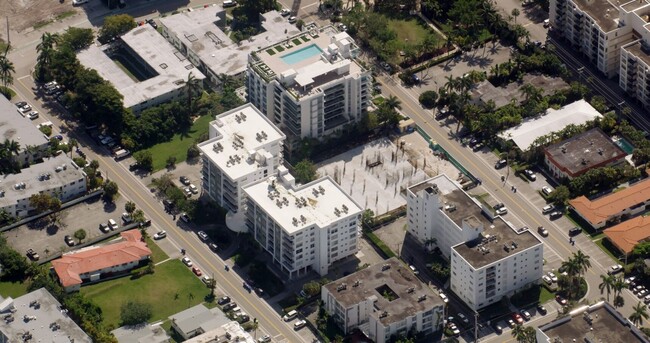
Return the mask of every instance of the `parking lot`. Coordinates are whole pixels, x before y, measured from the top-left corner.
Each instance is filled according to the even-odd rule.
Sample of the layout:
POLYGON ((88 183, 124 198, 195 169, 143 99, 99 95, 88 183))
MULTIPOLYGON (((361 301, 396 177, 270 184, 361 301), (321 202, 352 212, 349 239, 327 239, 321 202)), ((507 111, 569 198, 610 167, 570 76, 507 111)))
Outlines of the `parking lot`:
POLYGON ((40 220, 34 221, 4 233, 10 245, 19 252, 23 253, 28 249, 32 249, 43 258, 52 254, 73 250, 63 241, 66 235, 73 236, 77 230, 82 229, 86 230, 86 237, 84 241, 88 241, 103 235, 99 228, 99 223, 106 223, 110 219, 114 219, 121 228, 122 224, 121 215, 124 211, 124 206, 127 200, 122 197, 116 199, 114 204, 105 203, 99 196, 89 200, 75 205, 60 212, 60 224, 54 225, 49 225, 50 221, 46 217, 40 220))

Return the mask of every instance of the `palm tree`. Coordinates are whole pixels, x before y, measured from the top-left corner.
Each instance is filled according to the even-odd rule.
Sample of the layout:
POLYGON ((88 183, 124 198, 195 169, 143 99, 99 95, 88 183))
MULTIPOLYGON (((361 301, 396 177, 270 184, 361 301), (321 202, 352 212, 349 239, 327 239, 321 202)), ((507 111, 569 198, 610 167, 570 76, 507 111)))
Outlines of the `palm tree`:
POLYGON ((535 329, 531 327, 521 325, 517 325, 512 329, 511 333, 514 338, 520 343, 531 343, 536 342, 535 329))
POLYGON ((15 69, 13 63, 7 58, 6 53, 2 56, 0 56, 0 80, 6 89, 7 85, 13 84, 13 77, 12 73, 15 73, 15 69))
POLYGON ((573 253, 573 258, 578 266, 580 275, 584 274, 587 270, 591 267, 590 258, 589 256, 584 254, 581 250, 576 251, 578 252, 573 253))
POLYGON ((17 142, 13 140, 5 139, 5 141, 3 145, 7 152, 11 155, 18 155, 21 149, 20 144, 17 142))
POLYGON ((538 102, 542 100, 542 91, 538 88, 529 83, 525 83, 520 89, 521 94, 525 96, 525 102, 533 101, 538 102))
POLYGON ((633 312, 629 317, 630 321, 636 325, 637 327, 644 322, 642 320, 646 320, 650 317, 647 311, 647 306, 641 302, 638 302, 633 308, 633 312))
POLYGON ((457 79, 454 78, 453 75, 447 75, 446 77, 445 75, 446 82, 443 88, 447 90, 448 94, 449 93, 453 92, 456 88, 457 87, 456 84, 458 83, 457 79))
POLYGON ((41 37, 41 42, 37 45, 36 49, 38 53, 37 60, 37 64, 35 70, 35 77, 41 80, 45 78, 46 74, 49 70, 52 61, 52 57, 55 52, 54 46, 58 43, 59 39, 59 35, 46 32, 41 37))
POLYGON ((192 112, 192 98, 195 90, 199 83, 199 80, 195 78, 195 77, 192 72, 190 72, 186 81, 185 81, 187 92, 188 110, 188 112, 191 116, 192 112))
POLYGON ((70 138, 68 145, 70 146, 70 149, 71 157, 72 159, 73 152, 78 146, 78 141, 74 138, 70 138))
POLYGON ((517 18, 520 14, 520 13, 519 9, 515 8, 511 11, 511 14, 514 19, 515 25, 517 22, 517 18))
POLYGON ((392 95, 390 95, 384 102, 385 106, 391 110, 400 109, 401 111, 401 101, 396 96, 392 95))
POLYGON ((600 275, 602 281, 599 285, 599 288, 602 295, 605 290, 606 290, 607 294, 607 300, 609 303, 610 294, 616 281, 615 277, 611 275, 600 275))

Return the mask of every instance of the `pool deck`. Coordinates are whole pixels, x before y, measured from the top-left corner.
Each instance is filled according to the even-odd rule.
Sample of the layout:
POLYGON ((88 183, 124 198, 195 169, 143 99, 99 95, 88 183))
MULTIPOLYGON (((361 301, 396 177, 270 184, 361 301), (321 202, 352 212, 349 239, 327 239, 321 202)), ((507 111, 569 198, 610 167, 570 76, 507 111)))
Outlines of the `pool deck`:
POLYGON ((286 53, 280 57, 283 62, 289 65, 293 65, 311 57, 319 55, 322 53, 322 49, 319 48, 317 44, 312 43, 298 50, 286 53))

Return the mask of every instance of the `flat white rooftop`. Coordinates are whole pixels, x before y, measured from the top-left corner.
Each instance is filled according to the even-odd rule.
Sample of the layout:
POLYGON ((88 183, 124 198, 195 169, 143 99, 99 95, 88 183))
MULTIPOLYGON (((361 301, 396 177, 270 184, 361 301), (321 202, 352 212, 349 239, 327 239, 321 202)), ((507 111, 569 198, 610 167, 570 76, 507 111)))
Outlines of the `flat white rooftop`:
POLYGON ((238 44, 229 38, 216 24, 222 25, 219 13, 225 11, 218 4, 204 8, 196 9, 190 12, 186 11, 159 19, 161 23, 172 33, 178 37, 185 46, 196 54, 206 66, 216 74, 236 75, 246 71, 248 54, 261 48, 281 41, 300 32, 296 26, 288 23, 287 18, 282 17, 277 11, 271 11, 261 15, 261 25, 264 32, 243 41, 238 44))
POLYGON ((517 126, 504 131, 498 134, 499 137, 506 140, 512 139, 521 151, 526 151, 531 148, 536 139, 550 133, 559 131, 569 125, 580 125, 603 116, 585 100, 579 100, 556 110, 549 108, 544 115, 527 119, 517 126))
POLYGON ((20 115, 15 105, 13 104, 3 96, 0 96, 0 141, 4 142, 6 139, 15 141, 19 143, 22 150, 29 146, 40 146, 45 144, 49 141, 40 130, 38 130, 32 121, 20 115))
MULTIPOLYGON (((100 47, 93 45, 79 53, 77 57, 84 66, 94 69, 105 79, 112 83, 124 98, 124 106, 128 108, 173 91, 184 86, 190 71, 197 80, 202 80, 206 77, 150 25, 143 25, 135 28, 121 37, 121 42, 139 56, 142 61, 150 66, 157 75, 141 82, 133 78, 120 68, 106 53, 111 53, 112 45, 105 45, 100 47)), ((138 64, 137 60, 132 63, 138 64)))
POLYGON ((304 185, 295 187, 284 182, 281 177, 272 176, 257 183, 244 187, 244 191, 249 198, 263 208, 265 212, 289 234, 293 233, 314 224, 321 228, 329 225, 343 217, 356 213, 361 213, 362 208, 329 177, 324 177, 304 185))
POLYGON ((85 176, 84 172, 74 166, 72 160, 64 154, 52 158, 46 159, 41 163, 31 165, 29 168, 22 169, 20 174, 9 174, 0 176, 0 195, 3 191, 5 196, 0 196, 0 207, 8 206, 16 203, 18 200, 27 198, 32 195, 44 191, 55 189, 74 182, 85 182, 85 176), (24 188, 20 187, 16 188, 17 184, 24 184, 24 188))
POLYGON ((211 139, 199 144, 199 148, 210 161, 215 164, 232 180, 236 180, 257 170, 260 166, 266 152, 261 149, 265 146, 287 138, 275 125, 254 106, 249 103, 217 116, 215 120, 210 123, 210 133, 211 139), (255 157, 249 160, 250 155, 255 157))

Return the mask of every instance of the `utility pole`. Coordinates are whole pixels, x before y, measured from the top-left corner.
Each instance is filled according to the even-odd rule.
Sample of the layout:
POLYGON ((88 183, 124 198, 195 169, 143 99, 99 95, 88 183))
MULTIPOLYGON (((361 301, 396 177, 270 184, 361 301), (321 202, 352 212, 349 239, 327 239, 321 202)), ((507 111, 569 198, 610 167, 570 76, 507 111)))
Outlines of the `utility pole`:
POLYGON ((478 312, 476 311, 474 311, 475 322, 474 327, 474 342, 477 343, 478 341, 478 312))
POLYGON ((8 51, 10 46, 11 46, 10 36, 9 19, 7 15, 6 17, 7 35, 7 51, 8 51))

